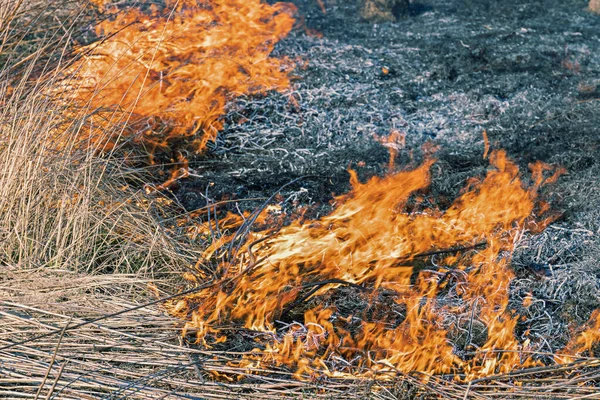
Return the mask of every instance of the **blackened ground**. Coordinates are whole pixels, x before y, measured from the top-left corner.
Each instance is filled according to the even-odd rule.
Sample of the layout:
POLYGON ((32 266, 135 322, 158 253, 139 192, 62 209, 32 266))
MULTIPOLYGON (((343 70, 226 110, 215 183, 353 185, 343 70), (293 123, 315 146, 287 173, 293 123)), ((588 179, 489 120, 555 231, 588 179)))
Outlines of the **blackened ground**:
MULTIPOLYGON (((183 182, 174 193, 188 210, 205 205, 204 195, 217 199, 227 195, 239 198, 268 197, 282 185, 302 175, 310 176, 282 192, 287 199, 306 204, 327 204, 332 194, 348 191, 348 167, 356 168, 362 178, 385 173, 387 150, 373 139, 373 134, 386 135, 394 128, 407 133, 407 148, 399 156, 399 164, 419 163, 421 145, 430 140, 440 145, 432 189, 435 195, 453 199, 468 177, 483 174, 489 164, 482 157, 484 147, 481 133, 486 129, 494 148, 503 148, 525 170, 535 159, 564 166, 569 172, 552 189, 553 205, 564 215, 541 235, 529 237, 516 253, 513 264, 518 277, 513 283, 513 306, 518 308, 529 291, 535 298, 521 329, 534 336, 555 338, 547 350, 555 350, 569 338, 568 323, 585 323, 592 310, 600 306, 600 16, 586 12, 586 0, 431 0, 411 3, 411 16, 397 22, 374 25, 360 20, 355 1, 325 0, 327 11, 324 15, 315 0, 295 0, 307 27, 322 32, 323 38, 308 35, 301 26, 277 47, 277 56, 300 57, 307 65, 298 68, 291 93, 239 99, 230 105, 225 129, 208 153, 191 164, 195 177, 183 182)), ((258 206, 258 202, 246 202, 244 208, 258 206)))

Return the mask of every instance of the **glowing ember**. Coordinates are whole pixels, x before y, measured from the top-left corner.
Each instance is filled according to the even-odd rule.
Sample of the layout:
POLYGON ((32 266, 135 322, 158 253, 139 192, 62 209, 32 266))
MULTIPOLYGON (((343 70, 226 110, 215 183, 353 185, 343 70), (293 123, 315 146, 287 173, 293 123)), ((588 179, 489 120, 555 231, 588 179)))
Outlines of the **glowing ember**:
POLYGON ((130 139, 144 147, 151 153, 156 149, 186 148, 198 152, 204 149, 207 141, 214 140, 222 125, 219 119, 224 113, 227 100, 239 95, 264 93, 269 90, 283 90, 289 86, 288 72, 292 64, 289 60, 270 57, 275 44, 292 30, 294 6, 283 3, 269 5, 257 0, 168 0, 162 9, 154 4, 121 11, 104 0, 94 2, 113 16, 97 25, 96 32, 107 39, 79 49, 82 59, 72 69, 75 81, 74 90, 68 94, 77 104, 86 105, 94 111, 93 120, 99 126, 88 133, 94 142, 111 147, 117 139, 130 139), (123 117, 115 117, 115 110, 125 111, 127 128, 106 138, 106 131, 117 122, 123 122, 123 117))
MULTIPOLYGON (((353 189, 349 194, 336 198, 337 205, 331 214, 316 221, 297 221, 273 234, 266 230, 251 233, 236 255, 220 263, 218 283, 171 306, 171 311, 189 320, 185 330, 195 332, 200 343, 209 347, 228 340, 226 326, 266 332, 255 349, 235 365, 245 368, 284 365, 294 368, 300 380, 319 374, 334 376, 386 376, 417 371, 427 374, 454 374, 461 379, 470 379, 536 365, 529 342, 519 340, 513 335, 519 318, 508 307, 510 283, 514 276, 509 266, 514 247, 526 229, 548 207, 536 200, 539 187, 556 179, 560 171, 545 180, 546 163, 535 163, 530 185, 520 180, 517 166, 508 160, 503 151, 490 153, 492 168, 483 180, 471 180, 461 196, 445 211, 420 206, 421 192, 429 186, 431 159, 415 170, 396 173, 384 178, 373 178, 363 185, 350 170, 353 189)), ((219 258, 218 248, 232 240, 228 238, 207 253, 206 263, 219 258)), ((579 353, 585 350, 591 338, 590 334, 571 345, 579 353)))

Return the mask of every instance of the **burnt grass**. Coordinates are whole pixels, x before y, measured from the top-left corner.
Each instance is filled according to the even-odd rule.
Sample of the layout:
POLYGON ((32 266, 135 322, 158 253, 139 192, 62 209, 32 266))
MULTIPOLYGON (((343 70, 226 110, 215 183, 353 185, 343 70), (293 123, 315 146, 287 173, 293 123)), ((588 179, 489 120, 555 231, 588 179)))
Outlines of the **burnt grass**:
MULTIPOLYGON (((600 17, 585 11, 587 1, 579 0, 456 0, 412 2, 410 14, 394 23, 374 24, 361 20, 354 1, 326 1, 327 13, 323 13, 314 0, 294 0, 304 20, 289 37, 278 44, 275 55, 300 59, 290 93, 238 98, 229 105, 223 132, 207 153, 190 162, 193 177, 181 182, 172 192, 185 210, 192 210, 206 205, 205 195, 214 200, 226 198, 266 198, 293 179, 305 177, 297 183, 281 191, 282 206, 289 211, 301 204, 313 206, 314 217, 328 211, 332 193, 341 194, 349 189, 347 167, 355 168, 362 179, 385 174, 388 152, 372 135, 387 135, 394 129, 406 132, 406 149, 398 154, 398 166, 416 165, 424 158, 420 147, 429 141, 439 145, 430 196, 441 208, 451 203, 470 176, 482 176, 490 165, 482 156, 484 149, 482 133, 486 129, 493 148, 503 148, 524 172, 536 160, 565 167, 568 173, 544 193, 561 217, 542 233, 530 236, 519 246, 512 263, 517 278, 511 286, 511 307, 524 316, 516 336, 544 343, 540 351, 553 352, 563 346, 571 335, 570 326, 583 325, 600 302, 600 17), (521 305, 528 292, 534 297, 528 309, 521 305), (307 34, 305 27, 318 31, 322 38, 307 34)), ((331 299, 340 309, 366 306, 354 289, 343 288, 331 299)), ((260 201, 240 203, 240 208, 252 210, 260 201)))

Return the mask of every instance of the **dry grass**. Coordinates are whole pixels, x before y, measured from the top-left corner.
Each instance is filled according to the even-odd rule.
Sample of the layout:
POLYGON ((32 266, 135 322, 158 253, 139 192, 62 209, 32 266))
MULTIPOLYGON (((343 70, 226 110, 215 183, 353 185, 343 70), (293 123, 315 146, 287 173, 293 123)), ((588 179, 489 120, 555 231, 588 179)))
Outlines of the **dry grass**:
POLYGON ((26 2, 16 0, 0 3, 0 297, 0 347, 6 347, 0 358, 0 398, 98 398, 109 393, 118 393, 127 398, 155 398, 170 392, 150 383, 153 370, 190 362, 188 356, 175 349, 180 327, 154 305, 116 318, 16 346, 21 341, 137 305, 136 301, 149 300, 147 284, 152 276, 159 285, 195 259, 193 251, 168 233, 156 216, 169 207, 169 201, 157 193, 150 197, 143 193, 144 172, 127 167, 116 154, 102 154, 81 144, 80 135, 89 114, 85 109, 75 113, 50 94, 66 65, 74 31, 69 25, 82 16, 83 7, 73 2, 26 2), (167 339, 176 344, 162 343, 167 339))
MULTIPOLYGON (((2 351, 3 364, 0 370, 0 398, 44 398, 79 399, 100 398, 111 393, 117 398, 148 399, 168 395, 174 386, 182 391, 186 385, 179 379, 181 372, 192 368, 189 356, 193 351, 177 345, 179 326, 155 306, 102 321, 7 349, 2 351), (163 376, 167 371, 174 371, 171 375, 163 376)), ((45 333, 51 332, 137 305, 132 299, 147 297, 145 288, 148 281, 132 275, 115 274, 105 275, 79 274, 64 270, 43 270, 5 269, 0 284, 0 297, 7 300, 0 301, 0 318, 3 322, 0 331, 0 347, 45 333)))
MULTIPOLYGON (((156 271, 162 264, 180 266, 190 261, 174 239, 168 236, 152 214, 159 213, 166 201, 159 196, 148 198, 141 192, 143 182, 141 174, 125 167, 118 158, 108 155, 98 158, 94 150, 80 145, 80 135, 89 114, 85 109, 74 115, 66 110, 65 105, 48 95, 61 77, 60 72, 65 60, 49 61, 48 53, 66 54, 71 43, 69 30, 60 34, 61 40, 51 33, 53 44, 42 51, 34 51, 21 58, 7 56, 0 75, 4 78, 0 87, 0 226, 0 264, 25 268, 54 267, 93 271, 156 271)), ((4 37, 14 37, 11 26, 23 24, 5 18, 0 25, 5 27, 4 37)), ((27 14, 20 11, 22 3, 14 2, 15 9, 2 9, 2 14, 14 17, 27 14)), ((5 49, 18 47, 14 42, 5 49)), ((22 38, 18 46, 25 45, 22 38)))
MULTIPOLYGON (((98 158, 90 152, 72 148, 60 149, 55 146, 53 134, 60 110, 53 108, 52 101, 34 91, 23 98, 9 103, 1 117, 0 137, 3 144, 0 151, 0 263, 28 268, 37 267, 68 267, 74 270, 103 271, 137 271, 152 268, 162 263, 178 263, 174 259, 181 258, 175 244, 151 215, 151 211, 158 212, 159 203, 144 198, 141 192, 129 189, 136 177, 123 171, 114 161, 98 158)), ((71 143, 76 141, 78 126, 74 123, 61 140, 71 143)))
POLYGON ((57 269, 24 270, 4 268, 0 281, 0 369, 0 398, 53 399, 170 399, 186 398, 218 399, 381 399, 534 399, 595 399, 599 398, 594 382, 600 379, 599 360, 585 359, 569 365, 534 368, 486 378, 467 384, 458 384, 449 377, 435 376, 426 382, 418 375, 399 374, 395 381, 321 379, 305 382, 291 379, 292 371, 240 369, 228 366, 227 362, 236 356, 236 352, 221 352, 191 348, 180 339, 181 322, 165 314, 159 306, 155 305, 116 315, 123 310, 133 309, 145 300, 152 300, 146 289, 149 280, 126 274, 92 275, 57 269), (215 381, 210 372, 244 376, 244 381, 215 381), (30 339, 47 334, 51 335, 35 340, 30 339))
POLYGON ((540 368, 484 379, 469 385, 455 384, 450 377, 434 377, 426 382, 415 376, 398 375, 396 382, 318 380, 304 383, 291 379, 292 371, 241 371, 226 365, 235 352, 220 353, 190 348, 181 339, 181 322, 164 313, 147 284, 157 284, 156 296, 167 296, 179 289, 168 283, 170 273, 177 274, 194 259, 197 249, 169 233, 159 218, 169 201, 159 195, 147 196, 141 190, 145 182, 143 172, 130 169, 111 153, 100 156, 75 144, 90 112, 65 113, 64 105, 46 94, 59 78, 74 32, 75 21, 83 14, 78 2, 68 1, 51 4, 11 0, 0 3, 0 398, 65 399, 125 398, 129 399, 182 398, 230 399, 333 398, 361 399, 432 398, 600 398, 594 385, 600 378, 597 359, 590 359, 566 366, 540 368), (215 382, 209 371, 246 376, 243 382, 215 382), (518 379, 524 386, 513 384, 518 379))
MULTIPOLYGON (((188 347, 181 339, 181 321, 169 316, 157 305, 134 309, 146 300, 152 300, 146 289, 149 280, 132 275, 118 274, 100 275, 82 274, 60 269, 42 269, 30 270, 5 267, 0 277, 0 387, 0 398, 53 399, 175 399, 181 398, 224 399, 336 399, 341 397, 358 400, 368 398, 373 391, 380 392, 371 398, 392 399, 409 389, 411 393, 436 393, 411 377, 386 385, 371 380, 343 381, 339 380, 304 382, 293 380, 289 371, 274 371, 240 370, 226 365, 236 353, 201 350, 188 347), (215 381, 209 371, 247 376, 252 383, 232 381, 215 381), (132 311, 116 315, 124 310, 132 311)), ((160 296, 166 294, 159 289, 160 296)))

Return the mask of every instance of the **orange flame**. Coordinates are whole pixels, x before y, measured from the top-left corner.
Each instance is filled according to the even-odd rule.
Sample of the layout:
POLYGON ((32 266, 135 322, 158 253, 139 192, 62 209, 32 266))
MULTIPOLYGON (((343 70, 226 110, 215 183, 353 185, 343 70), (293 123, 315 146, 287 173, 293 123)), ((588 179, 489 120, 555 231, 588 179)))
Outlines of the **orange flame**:
POLYGON ((486 159, 488 155, 490 149, 490 145, 488 137, 487 132, 485 129, 483 132, 484 148, 483 160, 484 159, 486 159))
MULTIPOLYGON (((352 192, 336 198, 336 207, 330 215, 308 222, 301 218, 276 232, 272 223, 245 235, 237 250, 224 259, 223 251, 237 236, 224 234, 207 248, 198 267, 219 260, 217 284, 170 305, 170 312, 189 319, 185 330, 196 333, 198 342, 208 347, 227 341, 227 324, 267 333, 258 343, 257 348, 234 364, 249 369, 267 364, 291 366, 301 380, 320 374, 349 377, 374 376, 386 378, 397 373, 452 374, 463 380, 500 373, 537 364, 528 341, 519 341, 514 334, 518 319, 508 307, 508 287, 514 276, 509 266, 512 251, 525 229, 543 229, 552 219, 530 224, 549 207, 536 199, 539 186, 555 181, 564 170, 558 170, 548 179, 544 174, 553 168, 540 162, 532 165, 532 183, 527 185, 520 179, 518 169, 501 150, 489 153, 489 139, 484 131, 485 153, 493 167, 483 180, 472 180, 449 209, 424 208, 420 200, 431 179, 429 171, 434 159, 415 169, 360 183, 355 172, 350 170, 352 192), (349 296, 362 306, 350 307, 339 301, 339 296, 349 296)), ((151 155, 156 149, 203 151, 220 129, 227 99, 244 94, 256 94, 288 88, 291 61, 269 57, 276 42, 288 34, 293 24, 293 6, 282 3, 267 5, 258 0, 167 0, 164 10, 153 6, 121 12, 105 0, 93 0, 102 9, 112 13, 112 18, 101 23, 96 32, 108 39, 79 49, 82 59, 71 68, 77 84, 68 98, 95 110, 87 139, 108 149, 123 137, 146 147, 151 155), (125 114, 125 128, 114 136, 104 137, 114 122, 122 123, 125 114)), ((555 359, 557 363, 569 362, 599 341, 600 321, 597 312, 590 320, 590 327, 576 335, 555 359)), ((251 218, 231 214, 218 222, 188 228, 192 237, 213 235, 215 229, 235 229, 251 218)), ((404 134, 395 130, 388 138, 378 139, 390 150, 389 169, 392 173, 396 155, 404 146, 404 134)), ((176 150, 174 160, 177 165, 169 179, 155 189, 162 189, 188 174, 186 157, 176 150)), ((188 281, 197 283, 208 274, 186 275, 188 281)), ((265 212, 255 222, 268 221, 265 212)))
POLYGON ((555 356, 555 361, 560 364, 565 364, 575 361, 576 357, 587 351, 591 357, 594 357, 594 348, 600 341, 600 310, 595 310, 589 319, 587 328, 574 335, 567 345, 555 356))
MULTIPOLYGON (((296 221, 269 237, 267 230, 250 233, 238 256, 220 262, 219 283, 171 306, 173 312, 189 319, 185 330, 195 332, 200 343, 209 347, 228 338, 218 327, 241 324, 248 329, 270 333, 257 348, 236 365, 247 369, 265 364, 286 365, 295 368, 297 377, 303 379, 318 374, 337 376, 383 376, 418 371, 428 374, 458 374, 465 380, 538 364, 530 355, 531 345, 516 338, 514 332, 518 319, 508 307, 509 285, 514 276, 509 266, 512 252, 531 218, 536 217, 538 188, 546 182, 543 174, 546 164, 536 164, 531 186, 520 180, 518 167, 508 160, 503 150, 490 153, 492 168, 481 182, 473 180, 449 209, 421 208, 418 194, 429 186, 432 159, 415 169, 360 183, 355 173, 350 171, 353 189, 349 194, 335 198, 337 205, 331 214, 313 222, 296 221), (347 311, 335 301, 344 288, 362 307, 347 311), (300 314, 301 322, 283 323, 296 320, 300 314)), ((206 261, 216 258, 218 252, 213 251, 206 261)))
POLYGON ((103 0, 95 0, 96 4, 112 13, 112 17, 101 22, 96 29, 97 34, 107 39, 78 49, 83 58, 71 68, 77 85, 69 95, 79 104, 86 104, 101 116, 95 119, 101 128, 89 133, 94 143, 112 146, 119 137, 103 138, 110 125, 123 120, 110 115, 117 110, 126 111, 128 128, 121 135, 145 146, 151 152, 155 149, 189 148, 200 153, 222 127, 221 117, 224 113, 227 100, 245 94, 259 94, 271 90, 283 90, 289 86, 288 73, 293 64, 288 60, 270 57, 275 44, 289 33, 293 25, 294 6, 283 3, 269 5, 257 0, 167 0, 164 9, 154 6, 120 10, 103 0))
POLYGON ((381 137, 375 134, 373 138, 387 148, 389 153, 388 170, 391 171, 394 169, 396 156, 397 156, 399 151, 405 148, 406 144, 406 133, 393 129, 388 136, 381 137))

